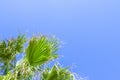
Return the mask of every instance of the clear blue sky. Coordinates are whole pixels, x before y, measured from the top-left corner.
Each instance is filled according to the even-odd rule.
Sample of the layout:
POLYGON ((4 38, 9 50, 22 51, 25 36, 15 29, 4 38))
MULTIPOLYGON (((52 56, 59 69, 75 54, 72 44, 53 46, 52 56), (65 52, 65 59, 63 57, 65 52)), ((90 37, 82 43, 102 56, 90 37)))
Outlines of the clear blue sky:
POLYGON ((77 66, 73 67, 73 71, 77 72, 78 73, 82 76, 86 76, 91 80, 120 80, 120 1, 118 0, 0 0, 0 39, 7 37, 14 36, 16 36, 18 32, 19 32, 23 33, 28 32, 27 36, 31 36, 32 33, 40 33, 51 34, 56 35, 59 39, 65 43, 60 51, 60 52, 64 57, 60 59, 61 64, 65 65, 63 66, 74 64, 77 66))

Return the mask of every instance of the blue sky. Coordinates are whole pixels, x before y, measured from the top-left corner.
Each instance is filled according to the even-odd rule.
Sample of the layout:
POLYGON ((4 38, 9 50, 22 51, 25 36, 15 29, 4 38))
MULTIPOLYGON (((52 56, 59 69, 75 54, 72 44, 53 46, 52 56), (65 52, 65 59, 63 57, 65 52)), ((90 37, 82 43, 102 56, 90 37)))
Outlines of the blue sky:
POLYGON ((120 1, 118 0, 7 0, 1 0, 0 3, 0 39, 6 38, 12 36, 16 36, 19 32, 23 33, 27 32, 27 36, 31 36, 34 33, 39 33, 56 35, 59 39, 65 43, 59 52, 60 54, 64 56, 65 57, 60 58, 60 63, 64 65, 65 66, 70 65, 74 65, 71 69, 84 77, 85 76, 89 78, 89 80, 120 80, 120 27, 120 4, 119 6, 120 1))

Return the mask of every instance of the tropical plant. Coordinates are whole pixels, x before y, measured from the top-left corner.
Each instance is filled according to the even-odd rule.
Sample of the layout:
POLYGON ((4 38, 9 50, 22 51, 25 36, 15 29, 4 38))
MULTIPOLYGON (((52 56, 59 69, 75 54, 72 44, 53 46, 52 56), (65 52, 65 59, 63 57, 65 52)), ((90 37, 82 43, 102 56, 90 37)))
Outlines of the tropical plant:
POLYGON ((38 36, 34 36, 29 40, 28 41, 25 35, 18 35, 18 37, 17 38, 13 38, 9 40, 4 40, 0 42, 0 74, 1 72, 0 80, 76 80, 75 77, 74 73, 73 73, 67 68, 63 68, 59 65, 55 63, 53 66, 54 67, 49 67, 50 64, 48 64, 51 60, 51 62, 60 56, 57 53, 58 48, 59 50, 59 42, 56 38, 52 37, 50 37, 43 35, 38 36), (21 55, 19 54, 24 53, 24 56, 18 61, 17 62, 16 56, 17 54, 21 55), (24 49, 24 45, 27 41, 28 43, 28 45, 26 49, 24 49))
POLYGON ((24 46, 23 45, 26 41, 25 35, 17 35, 19 36, 15 39, 16 38, 13 38, 9 40, 3 40, 0 44, 0 64, 1 62, 0 67, 1 73, 3 73, 3 75, 6 75, 8 72, 9 71, 13 69, 14 67, 15 69, 16 61, 16 54, 23 52, 23 48, 24 46))

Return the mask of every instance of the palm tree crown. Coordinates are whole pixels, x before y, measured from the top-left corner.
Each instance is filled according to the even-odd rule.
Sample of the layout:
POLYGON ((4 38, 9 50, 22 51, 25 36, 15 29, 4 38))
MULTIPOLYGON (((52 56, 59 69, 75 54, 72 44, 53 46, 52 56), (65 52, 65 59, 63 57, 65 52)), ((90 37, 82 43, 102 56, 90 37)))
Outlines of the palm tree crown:
POLYGON ((54 60, 60 56, 57 53, 58 48, 59 50, 59 42, 56 38, 52 37, 48 37, 44 35, 37 36, 33 36, 29 41, 25 36, 26 35, 18 35, 18 37, 17 38, 13 38, 9 40, 4 40, 1 42, 0 43, 0 74, 1 72, 0 80, 76 80, 75 77, 75 75, 67 68, 63 68, 59 65, 55 63, 53 66, 54 67, 49 67, 49 62, 54 60), (24 53, 25 57, 24 55, 19 61, 17 61, 16 56, 16 54, 21 54, 19 53, 24 53), (24 49, 24 45, 26 42, 27 41, 28 41, 28 45, 26 49, 24 49))

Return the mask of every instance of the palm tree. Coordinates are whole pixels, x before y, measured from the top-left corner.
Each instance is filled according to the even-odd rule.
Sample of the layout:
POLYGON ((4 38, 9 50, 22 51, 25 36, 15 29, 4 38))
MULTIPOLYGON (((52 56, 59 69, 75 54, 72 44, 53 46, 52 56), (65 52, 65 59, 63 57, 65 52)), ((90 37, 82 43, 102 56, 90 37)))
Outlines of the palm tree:
POLYGON ((0 44, 0 61, 1 65, 0 66, 1 70, 0 68, 1 72, 2 73, 4 74, 2 75, 6 75, 7 74, 9 70, 11 70, 15 67, 16 63, 16 54, 23 52, 23 45, 26 41, 25 35, 17 35, 19 36, 15 39, 16 38, 13 38, 9 40, 3 40, 0 44))
POLYGON ((0 68, 0 73, 1 73, 5 74, 0 76, 0 80, 76 80, 75 77, 75 75, 67 68, 63 68, 59 65, 56 63, 51 67, 49 66, 49 62, 51 62, 60 56, 57 53, 58 48, 59 50, 59 42, 56 38, 52 37, 48 37, 44 35, 37 36, 33 36, 28 42, 28 45, 26 49, 24 51, 24 44, 27 40, 25 36, 26 35, 18 35, 18 37, 17 38, 13 38, 10 40, 3 40, 0 44, 0 64, 1 70, 0 68), (22 53, 23 52, 25 56, 22 57, 21 60, 20 60, 16 62, 16 54, 18 54, 22 53))

